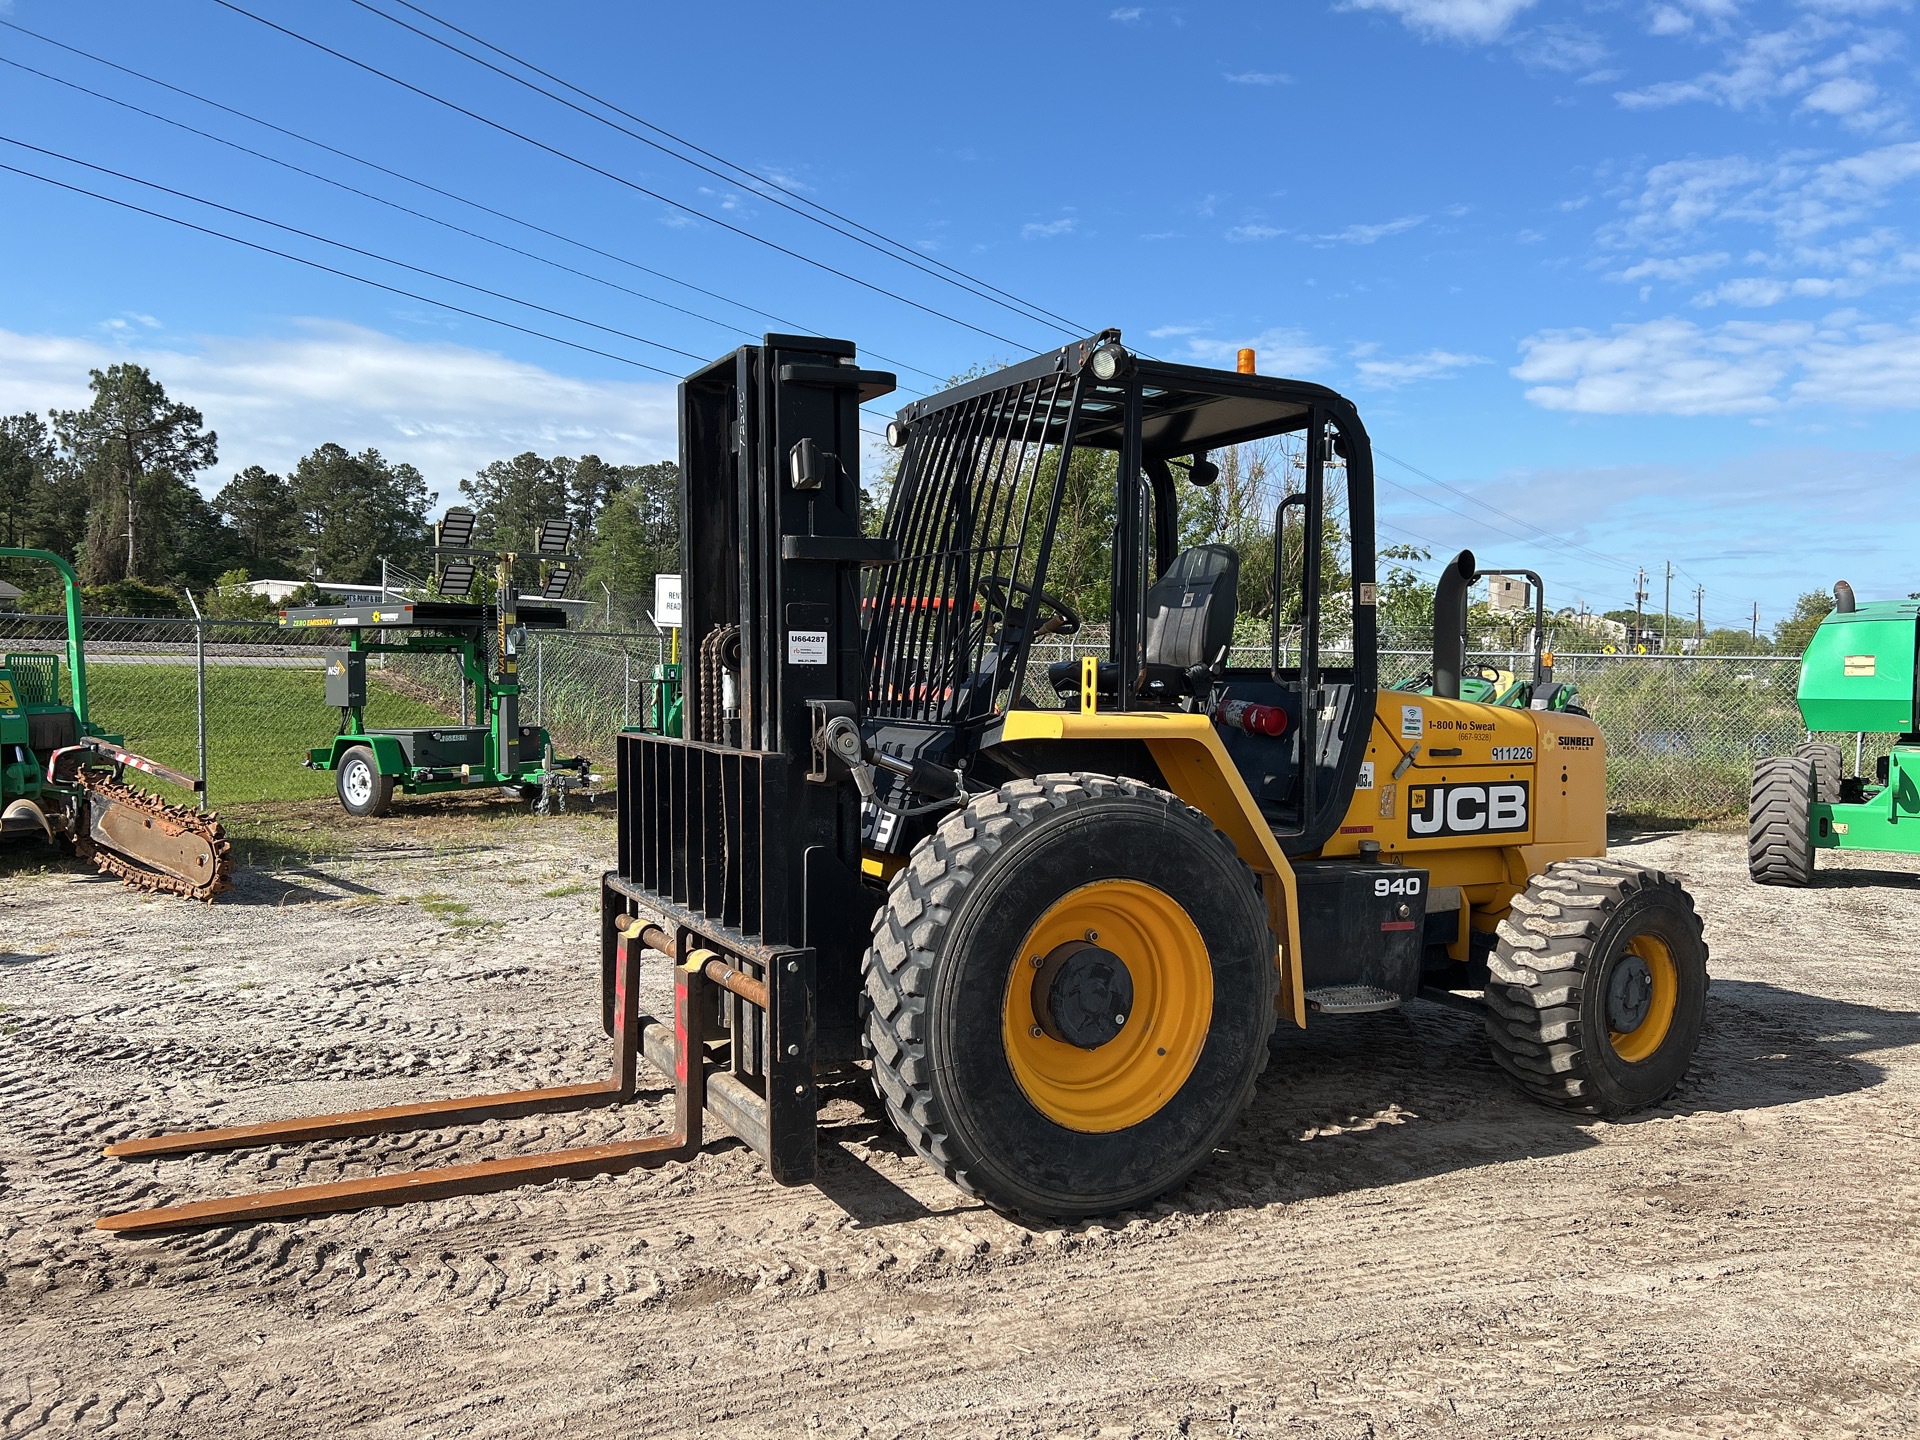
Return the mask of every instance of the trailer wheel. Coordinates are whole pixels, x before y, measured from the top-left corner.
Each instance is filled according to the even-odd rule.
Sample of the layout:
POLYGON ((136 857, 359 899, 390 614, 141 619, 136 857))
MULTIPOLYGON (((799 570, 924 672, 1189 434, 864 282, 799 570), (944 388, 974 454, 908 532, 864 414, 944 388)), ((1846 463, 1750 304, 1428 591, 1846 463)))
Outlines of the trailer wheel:
POLYGON ((1812 760, 1797 756, 1765 758, 1756 763, 1750 795, 1748 843, 1750 877, 1757 884, 1803 887, 1811 883, 1815 869, 1810 810, 1818 791, 1818 773, 1812 760))
POLYGON ((1692 899, 1674 876, 1602 858, 1556 862, 1530 880, 1498 928, 1486 994, 1487 1030, 1494 1058, 1530 1096, 1558 1107, 1607 1116, 1623 1115, 1654 1105, 1671 1093, 1684 1077, 1699 1041, 1708 986, 1707 948, 1692 899))
POLYGON ((1072 1220, 1138 1206, 1177 1186, 1201 1165, 1250 1101, 1275 1022, 1276 946, 1253 875, 1206 817, 1167 793, 1128 779, 1073 773, 1012 782, 950 816, 895 875, 865 960, 865 1042, 877 1089, 894 1123, 918 1152, 960 1188, 1011 1214, 1072 1220))
POLYGON ((1838 746, 1827 742, 1804 741, 1794 747, 1793 758, 1806 760, 1812 764, 1814 772, 1812 800, 1816 803, 1832 804, 1839 802, 1843 767, 1843 756, 1838 746))
POLYGON ((344 752, 336 769, 336 788, 342 807, 351 815, 362 818, 383 816, 390 811, 395 782, 393 777, 380 775, 372 749, 365 746, 355 746, 344 752))

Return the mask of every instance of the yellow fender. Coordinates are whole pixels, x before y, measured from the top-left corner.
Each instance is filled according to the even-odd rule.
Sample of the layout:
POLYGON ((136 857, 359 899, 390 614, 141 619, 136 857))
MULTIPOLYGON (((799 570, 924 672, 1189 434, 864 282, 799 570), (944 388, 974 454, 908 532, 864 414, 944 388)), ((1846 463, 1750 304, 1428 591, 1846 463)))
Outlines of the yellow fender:
POLYGON ((999 741, 1140 741, 1146 745, 1172 793, 1202 812, 1232 841, 1242 859, 1261 880, 1272 929, 1281 942, 1276 961, 1281 980, 1279 1006, 1303 1029, 1306 1023, 1297 893, 1294 873, 1241 776, 1228 756, 1209 716, 1179 712, 1071 712, 1015 709, 1006 714, 999 741))

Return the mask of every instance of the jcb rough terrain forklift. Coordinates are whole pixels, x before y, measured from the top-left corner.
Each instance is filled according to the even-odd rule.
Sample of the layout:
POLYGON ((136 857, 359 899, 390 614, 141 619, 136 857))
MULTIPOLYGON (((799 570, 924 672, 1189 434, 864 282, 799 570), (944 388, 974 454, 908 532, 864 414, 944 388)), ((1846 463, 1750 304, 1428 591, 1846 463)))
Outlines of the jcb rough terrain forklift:
POLYGON ((1350 402, 1317 384, 1149 361, 1106 332, 905 407, 888 431, 901 456, 882 537, 859 533, 860 403, 894 388, 844 341, 772 335, 695 373, 680 387, 685 736, 620 734, 617 865, 603 880, 603 1017, 617 1054, 608 1082, 126 1142, 108 1152, 132 1157, 384 1130, 625 1099, 640 1054, 677 1082, 676 1127, 667 1136, 106 1217, 103 1227, 130 1231, 372 1205, 657 1164, 690 1154, 709 1119, 757 1149, 783 1183, 814 1176, 819 1087, 864 1058, 889 1116, 918 1152, 964 1190, 1026 1218, 1080 1218, 1138 1206, 1176 1187, 1202 1163, 1249 1102, 1278 1019, 1304 1027, 1429 996, 1483 1001, 1492 1054, 1529 1095, 1576 1111, 1619 1116, 1662 1100, 1685 1074, 1702 1026, 1707 952, 1691 900, 1671 876, 1606 859, 1604 746, 1593 722, 1577 714, 1459 700, 1470 554, 1456 558, 1442 581, 1432 697, 1378 690, 1370 442, 1350 402), (1217 474, 1209 453, 1277 437, 1300 450, 1302 484, 1276 511, 1274 623, 1298 615, 1300 640, 1263 667, 1227 664, 1242 558, 1224 544, 1176 545, 1179 486, 1217 474), (1035 641, 1076 632, 1083 618, 1049 588, 1069 486, 1092 476, 1114 493, 1109 657, 1028 669, 1035 641), (639 1013, 639 965, 650 950, 676 962, 672 1023, 639 1013))
POLYGON ((231 886, 231 846, 217 817, 125 783, 128 770, 164 779, 195 793, 200 781, 124 749, 124 736, 106 732, 90 719, 79 582, 71 566, 60 556, 34 548, 0 547, 0 558, 35 561, 57 570, 65 590, 67 701, 61 699, 60 656, 46 652, 11 652, 0 656, 0 839, 41 835, 135 888, 209 901, 231 886))
POLYGON ((1920 854, 1920 622, 1920 599, 1857 603, 1852 587, 1842 580, 1834 588, 1836 607, 1819 624, 1804 653, 1796 697, 1801 716, 1809 732, 1893 734, 1899 738, 1877 762, 1875 777, 1845 776, 1840 748, 1829 742, 1810 739, 1797 745, 1791 755, 1761 759, 1754 769, 1749 810, 1749 872, 1755 883, 1802 887, 1812 882, 1816 849, 1920 854))

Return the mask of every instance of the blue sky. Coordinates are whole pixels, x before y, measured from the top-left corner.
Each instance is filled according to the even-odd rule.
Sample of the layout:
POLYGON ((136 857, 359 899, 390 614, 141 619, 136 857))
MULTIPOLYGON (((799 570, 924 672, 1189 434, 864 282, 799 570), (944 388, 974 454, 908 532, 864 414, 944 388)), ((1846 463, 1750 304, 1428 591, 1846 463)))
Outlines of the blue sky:
MULTIPOLYGON (((1675 609, 1702 584, 1710 624, 1772 623, 1798 593, 1845 575, 1867 597, 1920 589, 1920 159, 1913 12, 1904 0, 1358 0, 1251 5, 686 6, 419 0, 423 8, 763 178, 715 178, 430 43, 348 0, 235 0, 235 4, 495 122, 495 128, 210 1, 0 0, 0 18, 295 133, 276 132, 6 27, 1 37, 0 135, 313 233, 308 239, 7 143, 0 160, 416 293, 383 292, 0 170, 0 411, 76 404, 89 366, 138 358, 222 434, 220 481, 252 462, 280 468, 327 439, 412 459, 445 494, 478 463, 526 448, 647 461, 673 452, 671 376, 767 327, 840 333, 894 362, 908 386, 1059 343, 1064 334, 782 210, 779 185, 1089 330, 1111 324, 1159 355, 1230 364, 1234 347, 1353 395, 1381 451, 1383 535, 1544 570, 1552 602, 1630 606, 1633 568, 1675 566, 1675 609), (322 176, 319 180, 16 68, 25 65, 322 176), (555 336, 545 340, 448 311, 441 300, 555 336), (399 260, 511 298, 492 297, 388 263, 399 260)), ((434 24, 394 0, 367 1, 426 30, 434 24)))

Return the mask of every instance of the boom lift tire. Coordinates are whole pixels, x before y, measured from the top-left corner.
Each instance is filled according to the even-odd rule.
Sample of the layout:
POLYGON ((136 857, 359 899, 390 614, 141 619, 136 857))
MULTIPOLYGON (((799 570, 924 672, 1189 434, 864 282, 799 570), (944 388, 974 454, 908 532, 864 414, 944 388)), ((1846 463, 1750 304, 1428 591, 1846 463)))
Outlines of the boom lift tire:
POLYGON ((1840 801, 1840 790, 1844 761, 1839 747, 1831 743, 1815 741, 1805 741, 1796 745, 1792 752, 1794 758, 1805 759, 1813 765, 1815 781, 1812 798, 1815 803, 1833 804, 1840 801))
POLYGON ((1748 843, 1750 876, 1756 884, 1802 887, 1811 884, 1816 867, 1810 825, 1810 808, 1818 792, 1818 772, 1812 759, 1796 756, 1763 758, 1756 764, 1750 797, 1748 843))
POLYGON ((1663 872, 1603 859, 1557 861, 1532 878, 1499 925, 1486 993, 1487 1029, 1494 1058, 1530 1096, 1560 1108, 1615 1118, 1654 1105, 1672 1093, 1686 1073, 1701 1033, 1708 982, 1707 947, 1691 897, 1675 878, 1663 872))
POLYGON ((336 769, 336 787, 340 802, 348 814, 362 818, 385 816, 390 810, 395 784, 394 777, 381 775, 371 747, 354 746, 343 753, 336 769))
POLYGON ((1141 1206, 1179 1185, 1201 1165, 1251 1101, 1276 1020, 1277 946, 1258 885, 1228 839, 1178 797, 1133 780, 1076 772, 1016 781, 972 800, 918 845, 892 882, 865 960, 864 1041, 877 1089, 894 1124, 919 1154, 963 1190, 1020 1217, 1070 1220, 1141 1206))

